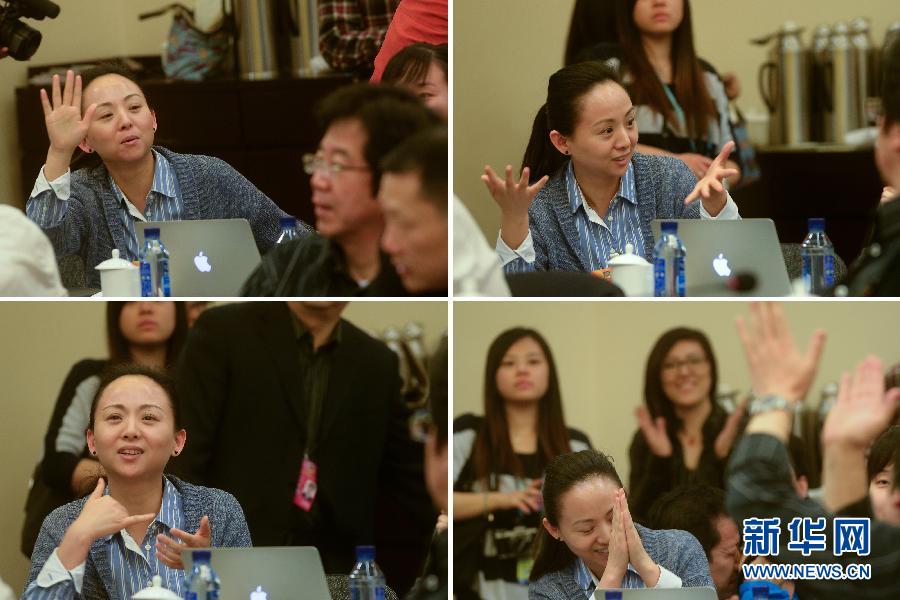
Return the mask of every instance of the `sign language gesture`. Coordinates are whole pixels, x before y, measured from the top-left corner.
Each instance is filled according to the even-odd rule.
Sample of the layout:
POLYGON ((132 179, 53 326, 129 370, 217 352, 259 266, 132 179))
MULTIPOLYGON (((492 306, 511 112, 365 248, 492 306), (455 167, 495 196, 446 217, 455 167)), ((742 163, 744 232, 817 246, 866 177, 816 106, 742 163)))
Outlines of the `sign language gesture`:
POLYGON ((691 193, 684 200, 685 204, 691 203, 699 197, 707 213, 712 216, 716 216, 724 207, 727 201, 727 196, 723 182, 725 178, 738 175, 738 170, 726 166, 730 154, 735 146, 734 141, 729 141, 723 147, 719 154, 712 162, 704 175, 698 182, 691 193))
POLYGON ((179 539, 184 543, 180 543, 171 537, 161 534, 157 536, 157 542, 156 546, 158 559, 169 567, 184 570, 184 565, 181 559, 181 551, 191 548, 207 548, 211 546, 211 528, 208 516, 204 515, 201 520, 196 534, 191 534, 173 527, 170 532, 174 537, 179 539))
POLYGON ((528 229, 528 210, 535 196, 543 187, 550 177, 546 175, 532 185, 528 185, 530 170, 527 166, 523 169, 518 182, 513 180, 513 172, 511 164, 505 167, 505 178, 501 179, 490 165, 486 165, 481 179, 501 209, 501 235, 505 243, 510 247, 514 249, 520 245, 527 235, 528 229))
POLYGON ((100 478, 85 504, 79 516, 68 529, 59 548, 59 557, 66 569, 71 569, 85 561, 91 543, 95 540, 118 532, 134 525, 154 519, 156 514, 129 515, 127 510, 111 496, 104 496, 105 484, 104 478, 100 478))
POLYGON ((657 456, 662 457, 668 457, 672 455, 673 450, 671 441, 666 430, 666 425, 665 418, 661 416, 652 420, 647 408, 643 406, 639 406, 635 411, 635 415, 642 433, 652 453, 657 456))
POLYGON ((777 303, 755 303, 750 305, 751 319, 749 326, 741 316, 737 320, 737 326, 750 372, 752 384, 756 393, 760 395, 777 394, 790 401, 803 401, 816 374, 826 337, 825 330, 815 330, 804 351, 797 348, 781 308, 777 303))

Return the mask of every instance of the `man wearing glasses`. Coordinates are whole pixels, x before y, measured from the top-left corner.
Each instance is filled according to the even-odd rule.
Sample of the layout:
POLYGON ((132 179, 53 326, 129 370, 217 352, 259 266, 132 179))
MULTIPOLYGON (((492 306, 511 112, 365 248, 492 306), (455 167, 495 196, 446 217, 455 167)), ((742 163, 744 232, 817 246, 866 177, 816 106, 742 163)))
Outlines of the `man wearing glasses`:
POLYGON ((246 296, 393 296, 406 294, 399 278, 379 246, 384 229, 384 221, 377 196, 381 175, 380 164, 383 157, 411 135, 436 123, 437 118, 414 96, 404 90, 391 87, 357 84, 340 89, 325 99, 319 111, 319 119, 324 133, 316 154, 303 156, 303 166, 310 179, 316 226, 319 236, 308 236, 276 247, 266 255, 262 263, 246 282, 242 294, 246 296))

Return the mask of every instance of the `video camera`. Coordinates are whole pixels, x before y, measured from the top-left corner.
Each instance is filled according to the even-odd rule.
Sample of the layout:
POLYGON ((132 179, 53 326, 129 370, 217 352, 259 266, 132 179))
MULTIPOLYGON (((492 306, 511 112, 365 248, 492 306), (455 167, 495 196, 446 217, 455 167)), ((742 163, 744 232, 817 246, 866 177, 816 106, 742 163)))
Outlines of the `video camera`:
POLYGON ((20 61, 29 59, 37 51, 42 39, 42 33, 18 20, 23 17, 38 20, 42 20, 47 17, 53 19, 57 17, 61 8, 50 0, 0 0, 0 4, 6 4, 0 7, 0 47, 8 47, 10 56, 20 61))

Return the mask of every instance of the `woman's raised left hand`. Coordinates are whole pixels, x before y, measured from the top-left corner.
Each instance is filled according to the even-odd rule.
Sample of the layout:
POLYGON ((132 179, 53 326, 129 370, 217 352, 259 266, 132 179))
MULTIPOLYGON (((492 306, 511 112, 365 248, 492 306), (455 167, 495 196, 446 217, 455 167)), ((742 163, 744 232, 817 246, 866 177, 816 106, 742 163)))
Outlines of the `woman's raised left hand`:
POLYGON ((727 201, 727 193, 723 183, 725 178, 739 175, 739 170, 725 166, 731 153, 734 149, 735 145, 733 141, 729 141, 723 147, 719 154, 712 162, 705 175, 698 182, 691 193, 683 201, 688 204, 700 198, 707 213, 715 218, 724 207, 727 201))
POLYGON ((181 559, 181 551, 192 548, 207 548, 211 546, 211 528, 208 516, 203 515, 198 530, 194 535, 173 527, 170 532, 173 537, 180 539, 183 543, 163 534, 158 535, 156 546, 158 559, 169 567, 184 570, 184 565, 181 559))
POLYGON ((620 489, 617 493, 617 500, 620 504, 623 526, 628 548, 628 552, 631 564, 635 567, 644 582, 645 586, 649 588, 655 587, 658 582, 661 573, 660 568, 649 556, 643 546, 642 542, 634 524, 627 504, 627 500, 624 490, 620 489))

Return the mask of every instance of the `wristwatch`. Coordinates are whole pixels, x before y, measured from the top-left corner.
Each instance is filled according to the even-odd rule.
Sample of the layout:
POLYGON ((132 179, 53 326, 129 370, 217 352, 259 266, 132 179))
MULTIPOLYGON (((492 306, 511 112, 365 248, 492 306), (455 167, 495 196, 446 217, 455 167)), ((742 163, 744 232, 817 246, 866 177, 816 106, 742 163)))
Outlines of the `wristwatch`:
POLYGON ((749 410, 750 415, 752 416, 767 412, 778 410, 784 410, 793 413, 799 409, 800 403, 791 402, 782 396, 775 394, 769 394, 759 398, 754 398, 750 405, 749 410))

